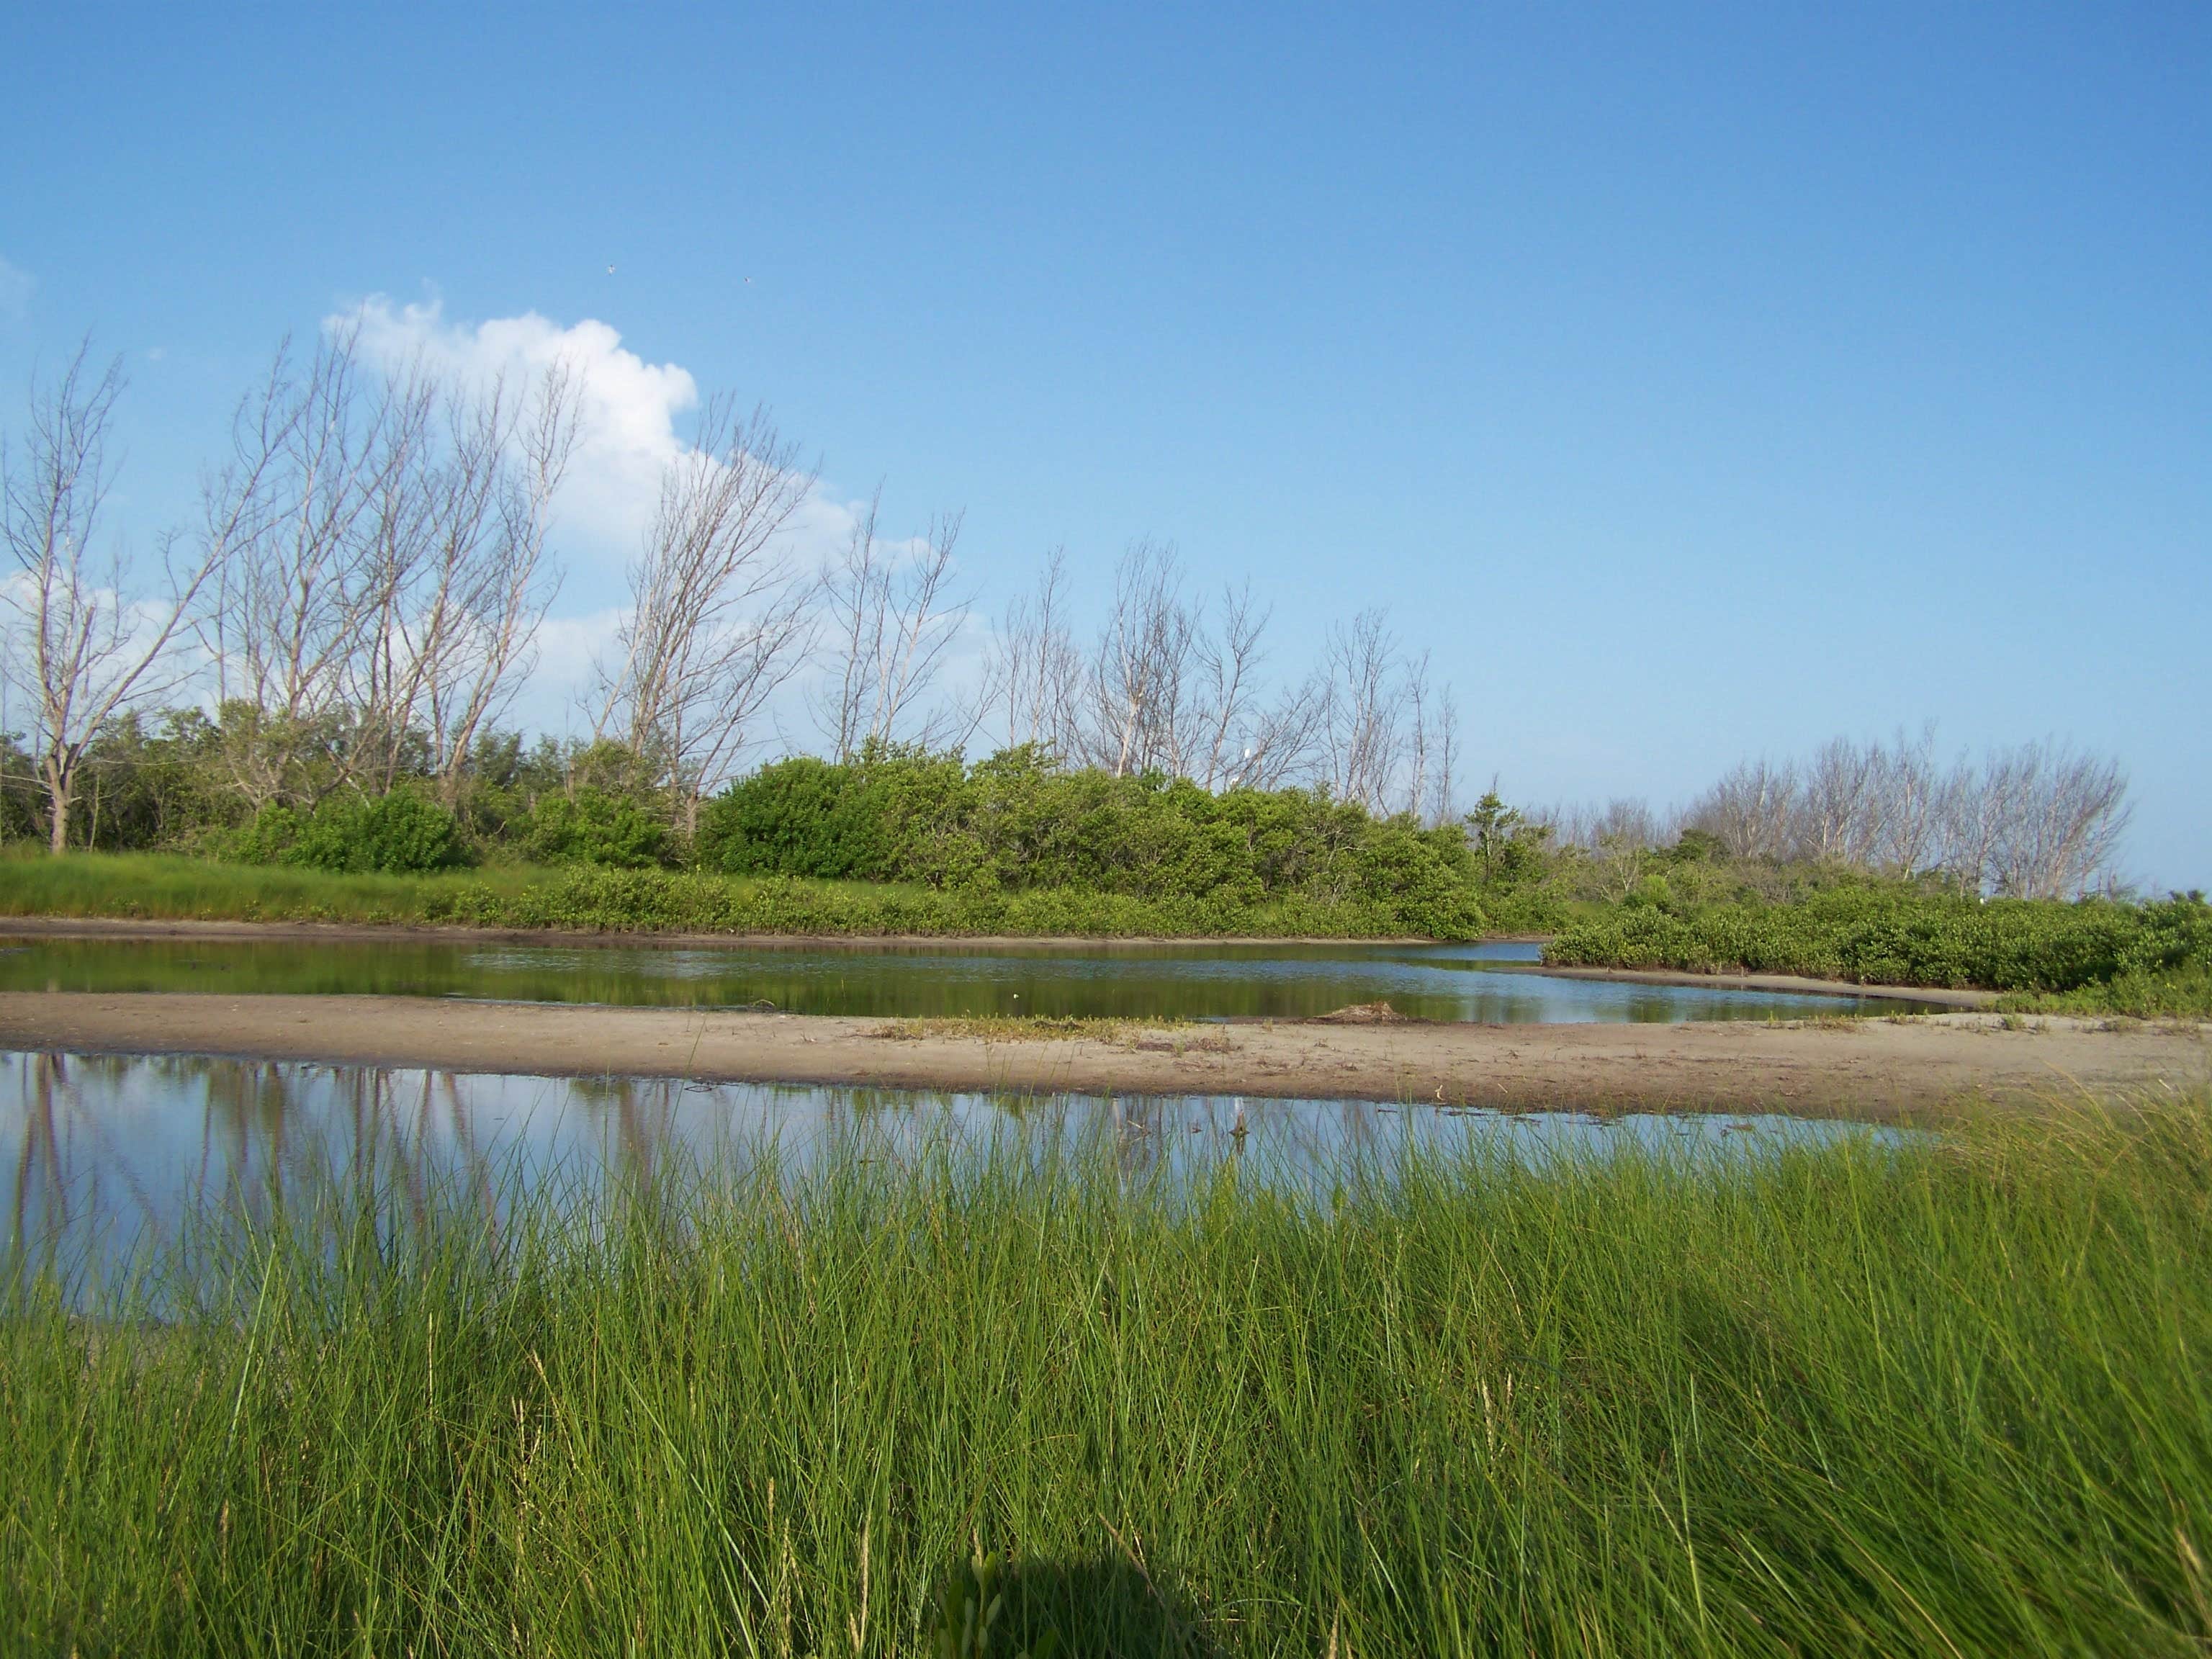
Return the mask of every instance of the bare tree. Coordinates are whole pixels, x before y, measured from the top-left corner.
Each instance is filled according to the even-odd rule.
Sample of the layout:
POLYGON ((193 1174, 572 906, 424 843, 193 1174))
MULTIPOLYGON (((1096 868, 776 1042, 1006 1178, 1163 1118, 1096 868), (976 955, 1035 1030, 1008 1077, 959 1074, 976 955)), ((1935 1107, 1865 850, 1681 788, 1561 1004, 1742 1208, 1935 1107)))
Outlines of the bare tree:
POLYGON ((1936 765, 1933 723, 1913 739, 1899 729, 1890 744, 1836 738, 1817 749, 1804 771, 1762 761, 1739 765, 1693 805, 1685 822, 1713 836, 1736 857, 1827 860, 1906 877, 1941 870, 1961 892, 2057 898, 2086 891, 2107 873, 2129 818, 2124 777, 2116 762, 2047 742, 1991 751, 1978 763, 1962 758, 1945 772, 1936 765))
POLYGON ((579 432, 578 384, 563 366, 545 375, 512 422, 506 420, 499 387, 478 407, 458 443, 450 495, 471 502, 477 498, 466 482, 482 467, 495 473, 487 523, 459 514, 446 544, 453 553, 439 562, 434 600, 412 630, 434 772, 450 804, 477 736, 505 713, 535 665, 537 635, 561 580, 547 550, 553 501, 573 456, 579 432))
POLYGON ((1067 614, 1066 549, 1055 547, 1048 554, 1034 593, 1018 595, 1008 604, 995 635, 988 678, 995 700, 1003 705, 1006 746, 1036 745, 1065 758, 1080 750, 1079 708, 1084 677, 1083 658, 1073 641, 1067 614))
POLYGON ((1934 757, 1935 726, 1930 721, 1917 741, 1909 739, 1900 726, 1890 748, 1874 745, 1874 791, 1881 804, 1879 829, 1869 855, 1875 866, 1897 875, 1911 876, 1929 868, 1940 859, 1942 791, 1934 757))
POLYGON ((1435 699, 1429 684, 1430 653, 1425 651, 1417 658, 1407 658, 1404 667, 1402 699, 1406 718, 1406 742, 1409 767, 1405 800, 1407 811, 1418 817, 1425 806, 1431 784, 1433 763, 1435 699))
POLYGON ((799 470, 796 450, 759 411, 741 420, 719 398, 704 410, 696 446, 670 463, 657 510, 630 573, 631 612, 618 636, 621 660, 601 669, 600 733, 619 731, 664 780, 676 815, 688 832, 696 830, 698 800, 728 776, 745 749, 752 722, 769 697, 799 666, 811 631, 812 586, 800 572, 782 533, 813 484, 813 474, 799 470))
POLYGON ((1377 813, 1386 811, 1405 745, 1395 638, 1388 628, 1384 611, 1370 609, 1329 629, 1324 648, 1319 732, 1321 779, 1338 799, 1358 801, 1377 813))
POLYGON ((234 426, 232 459, 205 489, 203 543, 215 570, 197 626, 213 661, 232 780, 253 807, 333 787, 349 770, 349 683, 375 601, 375 563, 386 541, 414 532, 405 521, 415 507, 408 477, 426 442, 432 402, 422 384, 371 384, 358 366, 352 334, 321 338, 303 364, 295 365, 288 345, 280 349, 262 387, 241 406, 234 426))
POLYGON ((95 555, 100 515, 114 477, 107 450, 114 409, 124 386, 118 360, 95 379, 88 370, 88 345, 80 347, 57 384, 33 391, 21 458, 0 450, 0 537, 12 567, 0 589, 13 618, 7 671, 31 697, 36 764, 49 815, 50 848, 57 855, 67 850, 71 815, 88 750, 100 727, 120 713, 173 690, 180 674, 170 647, 209 569, 208 560, 174 562, 174 541, 164 542, 166 592, 157 599, 132 596, 122 554, 95 555))
POLYGON ((340 659, 339 677, 354 724, 348 759, 355 781, 388 789, 404 769, 421 765, 452 801, 474 736, 511 701, 532 660, 536 635, 559 580, 545 552, 551 505, 577 436, 575 387, 565 368, 557 367, 521 397, 499 380, 480 392, 439 387, 439 419, 402 464, 385 471, 360 573, 359 637, 340 659))
POLYGON ((2087 891, 2108 868, 2129 818, 2125 777, 2116 762, 2054 744, 2031 743, 1991 757, 1984 770, 1984 789, 1999 802, 1985 880, 1998 895, 2031 898, 2065 898, 2087 891))
POLYGON ((939 705, 917 723, 913 716, 934 688, 969 609, 969 600, 951 592, 955 550, 962 525, 960 513, 945 514, 933 520, 919 541, 901 550, 887 547, 878 539, 881 486, 854 526, 846 553, 823 580, 823 599, 838 671, 830 700, 817 714, 838 759, 847 759, 872 743, 906 739, 929 747, 942 744, 963 724, 959 711, 939 705))
POLYGON ((558 579, 545 549, 551 501, 575 444, 578 386, 561 366, 519 392, 501 380, 482 390, 442 383, 415 364, 383 374, 361 362, 353 330, 326 335, 302 364, 281 348, 269 375, 234 421, 231 460, 206 489, 204 543, 217 572, 197 624, 215 665, 233 779, 256 806, 275 799, 308 799, 343 785, 387 788, 404 769, 427 769, 450 799, 474 735, 510 701, 529 666, 537 631, 558 579))
POLYGON ((1310 678, 1304 682, 1282 689, 1270 703, 1257 705, 1235 770, 1226 776, 1224 787, 1268 790, 1286 787, 1310 776, 1315 770, 1325 699, 1319 680, 1310 678))
POLYGON ((1581 804, 1559 805, 1530 811, 1522 823, 1569 855, 1586 862, 1586 867, 1601 890, 1617 900, 1632 893, 1648 869, 1653 851, 1675 839, 1675 826, 1640 798, 1613 798, 1601 807, 1581 804))
POLYGON ((1729 854, 1739 858, 1780 860, 1794 855, 1800 810, 1800 787, 1794 767, 1760 760, 1739 763, 1692 805, 1686 817, 1690 825, 1714 836, 1729 854))
POLYGON ((1638 799, 1613 799, 1592 825, 1589 844, 1595 854, 1600 878, 1607 891, 1614 898, 1626 898, 1638 886, 1649 866, 1651 854, 1661 843, 1665 835, 1647 803, 1638 799))
POLYGON ((1879 790, 1880 745, 1862 746, 1845 738, 1836 738, 1816 749, 1805 774, 1801 799, 1803 820, 1798 836, 1802 854, 1815 860, 1862 866, 1869 864, 1884 832, 1881 819, 1884 804, 1879 790))
POLYGON ((1224 588, 1219 630, 1208 629, 1199 618, 1194 645, 1199 700, 1193 721, 1194 741, 1184 757, 1195 781, 1209 791, 1249 783, 1253 773, 1267 769, 1266 750, 1291 735, 1273 710, 1262 709, 1261 672, 1266 659, 1264 637, 1273 611, 1255 603, 1248 580, 1241 588, 1224 588))
POLYGON ((1455 775, 1459 757, 1459 726, 1457 705, 1451 687, 1447 684, 1437 696, 1433 712, 1434 736, 1425 745, 1434 757, 1428 795, 1424 809, 1428 824, 1437 826, 1455 823, 1459 817, 1455 775))
POLYGON ((1133 544, 1117 564, 1114 599, 1091 672, 1091 722, 1088 734, 1091 761, 1119 777, 1152 769, 1182 773, 1196 722, 1189 697, 1189 678, 1196 655, 1197 619, 1181 598, 1181 564, 1172 546, 1144 538, 1133 544))
POLYGON ((1280 787, 1311 766, 1322 698, 1315 681, 1270 692, 1264 674, 1270 611, 1254 598, 1249 585, 1223 589, 1216 622, 1206 604, 1184 598, 1182 568, 1172 546, 1142 538, 1117 562, 1114 598, 1095 651, 1087 661, 1073 645, 1067 614, 1066 553, 1056 549, 1048 556, 1036 590, 1010 603, 996 631, 988 673, 990 695, 1005 716, 1007 744, 1038 744, 1056 755, 1121 775, 1155 770, 1189 778, 1211 790, 1280 787))

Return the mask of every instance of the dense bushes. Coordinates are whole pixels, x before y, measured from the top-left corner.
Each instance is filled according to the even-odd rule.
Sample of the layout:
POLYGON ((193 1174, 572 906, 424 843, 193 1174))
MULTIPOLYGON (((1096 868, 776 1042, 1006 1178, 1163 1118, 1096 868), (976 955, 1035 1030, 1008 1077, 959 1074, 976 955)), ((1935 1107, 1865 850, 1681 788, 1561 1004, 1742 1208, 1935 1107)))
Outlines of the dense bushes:
POLYGON ((1034 750, 1021 748, 969 767, 956 757, 877 752, 843 766, 802 757, 765 767, 709 803, 702 814, 696 854, 701 866, 730 873, 905 883, 980 896, 1056 891, 1232 911, 1280 905, 1319 913, 1360 910, 1391 919, 1380 930, 1466 938, 1482 930, 1474 869, 1464 833, 1456 826, 1425 830, 1409 818, 1382 819, 1315 792, 1233 790, 1215 796, 1186 780, 1054 769, 1034 750))
POLYGON ((1979 901, 1900 884, 1838 886, 1787 906, 1737 903, 1683 910, 1662 902, 1634 903, 1573 924, 1546 950, 1546 961, 1566 964, 1796 974, 1863 982, 2065 993, 2131 975, 2159 976, 2212 963, 2212 908, 2194 895, 2140 906, 2108 901, 1979 901))
POLYGON ((453 867, 466 861, 466 851, 457 820, 446 809, 409 789, 377 796, 337 796, 325 801, 308 815, 279 805, 264 808, 237 841, 236 854, 246 862, 289 864, 339 873, 416 873, 453 867))
POLYGON ((483 926, 618 931, 845 935, 1339 938, 1388 938, 1421 931, 1388 901, 1322 899, 1297 896, 1249 905, 1219 896, 1150 898, 1069 889, 934 889, 906 884, 834 884, 785 877, 745 879, 702 872, 579 868, 520 887, 487 883, 439 892, 428 908, 428 919, 483 926))
POLYGON ((529 811, 520 837, 522 849, 532 861, 549 864, 586 863, 631 870, 660 865, 669 849, 669 824, 632 798, 586 786, 573 794, 549 793, 538 798, 529 811))

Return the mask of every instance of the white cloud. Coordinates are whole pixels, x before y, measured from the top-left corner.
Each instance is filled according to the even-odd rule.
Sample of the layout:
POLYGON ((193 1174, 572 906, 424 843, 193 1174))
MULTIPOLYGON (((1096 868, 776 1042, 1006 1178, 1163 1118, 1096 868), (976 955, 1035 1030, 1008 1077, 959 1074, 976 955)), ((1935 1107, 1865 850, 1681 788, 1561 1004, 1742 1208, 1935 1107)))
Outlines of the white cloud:
MULTIPOLYGON (((617 596, 623 569, 650 520, 667 465, 691 451, 682 421, 702 400, 691 373, 675 363, 653 364, 623 347, 617 330, 590 318, 566 327, 535 312, 469 325, 447 321, 441 301, 401 306, 377 295, 354 309, 325 319, 325 328, 358 327, 361 346, 372 361, 390 368, 416 362, 467 384, 528 381, 559 364, 578 378, 582 389, 578 447, 558 499, 556 538, 571 573, 575 603, 597 605, 617 596)), ((811 490, 789 525, 790 543, 801 561, 819 566, 844 545, 855 520, 857 504, 837 501, 817 488, 811 490)))
POLYGON ((698 388, 690 373, 674 364, 653 365, 623 347, 616 329, 592 319, 565 327, 534 312, 470 325, 445 321, 440 302, 398 307, 383 296, 373 296, 355 311, 327 318, 326 327, 358 326, 361 346, 370 359, 391 368, 414 362, 470 384, 484 385, 499 377, 525 382, 564 364, 582 383, 579 445, 559 501, 564 540, 611 572, 619 571, 650 516, 665 466, 688 447, 678 429, 678 416, 698 404, 698 388))
POLYGON ((0 256, 0 317, 11 321, 21 321, 27 316, 31 298, 35 287, 35 280, 32 274, 0 256))

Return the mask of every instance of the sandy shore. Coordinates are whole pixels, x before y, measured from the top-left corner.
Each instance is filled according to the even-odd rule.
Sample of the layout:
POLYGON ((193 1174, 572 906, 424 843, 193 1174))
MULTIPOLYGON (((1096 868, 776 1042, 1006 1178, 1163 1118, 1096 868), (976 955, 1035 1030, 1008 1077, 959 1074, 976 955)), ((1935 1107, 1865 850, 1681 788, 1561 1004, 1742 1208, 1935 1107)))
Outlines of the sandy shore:
POLYGON ((1309 1022, 1127 1029, 1100 1037, 993 1040, 961 1033, 915 1036, 884 1019, 542 1005, 459 1003, 404 998, 20 993, 0 994, 0 1047, 15 1049, 214 1054, 543 1075, 617 1074, 935 1088, 1343 1097, 1527 1109, 1778 1110, 1869 1118, 1911 1116, 1972 1094, 2019 1103, 2145 1089, 2184 1089, 2212 1081, 2212 1026, 2104 1028, 2094 1022, 2035 1018, 2010 1029, 1994 1015, 1944 1014, 1903 1020, 1498 1026, 1309 1022))

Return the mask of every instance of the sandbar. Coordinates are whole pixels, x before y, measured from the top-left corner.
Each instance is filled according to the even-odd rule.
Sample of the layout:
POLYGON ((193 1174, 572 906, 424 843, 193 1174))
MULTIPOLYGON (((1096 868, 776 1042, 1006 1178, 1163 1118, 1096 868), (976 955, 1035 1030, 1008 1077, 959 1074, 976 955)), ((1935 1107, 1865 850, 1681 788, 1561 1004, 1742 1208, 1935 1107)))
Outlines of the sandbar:
POLYGON ((1903 1120, 1972 1097, 2023 1104, 2195 1089, 2212 1081, 2212 1026, 1965 1013, 1778 1022, 1717 1021, 1663 1024, 1498 1025, 1310 1021, 1102 1027, 1096 1036, 1042 1037, 866 1018, 547 1004, 461 1002, 402 997, 27 992, 0 994, 0 1048, 82 1053, 195 1054, 450 1071, 565 1076, 621 1075, 953 1090, 1346 1098, 1516 1109, 1781 1111, 1879 1121, 1903 1120))

